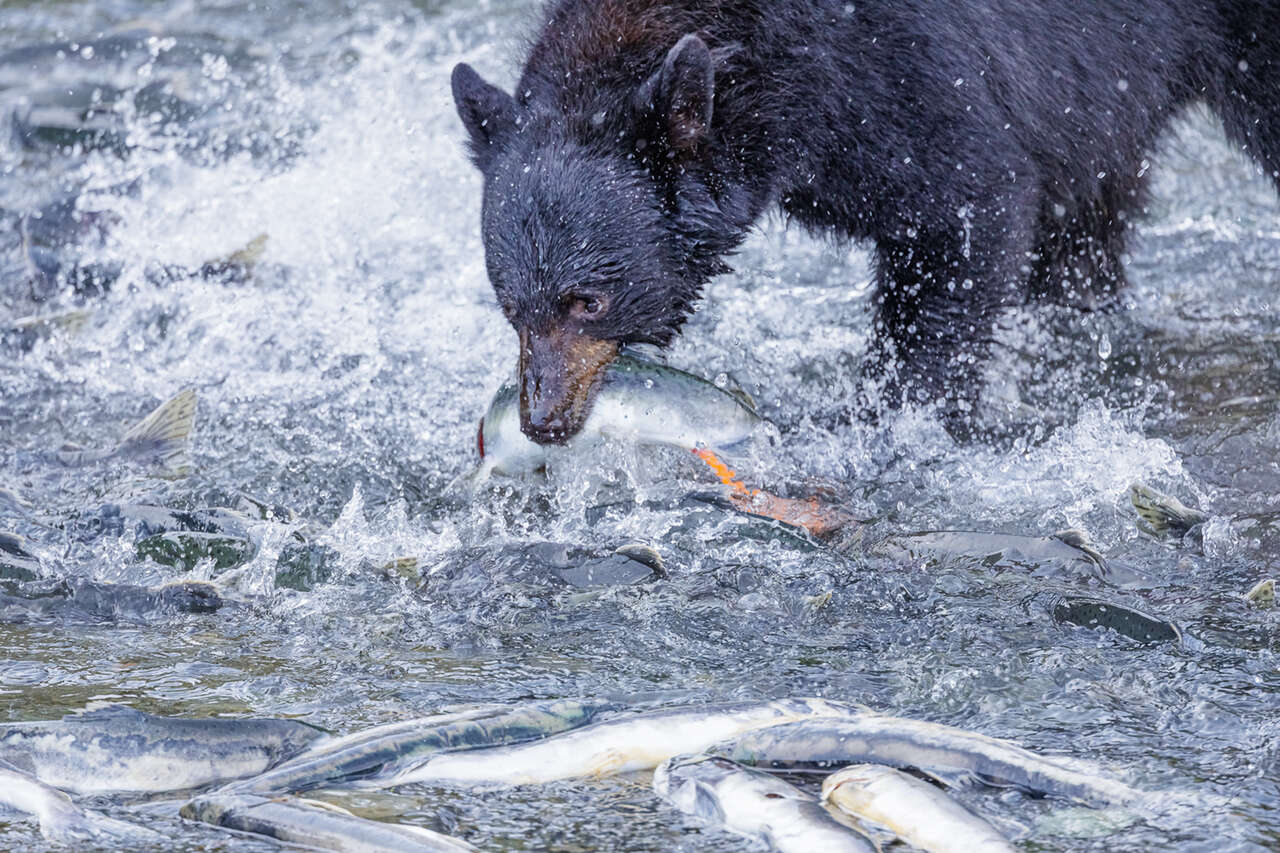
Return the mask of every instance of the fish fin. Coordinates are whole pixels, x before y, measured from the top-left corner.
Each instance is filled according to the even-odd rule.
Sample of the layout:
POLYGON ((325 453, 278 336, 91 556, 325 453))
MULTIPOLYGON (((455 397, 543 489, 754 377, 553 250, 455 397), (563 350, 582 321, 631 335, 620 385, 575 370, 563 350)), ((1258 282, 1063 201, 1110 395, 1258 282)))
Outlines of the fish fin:
POLYGON ((263 255, 268 241, 268 234, 262 232, 242 248, 228 256, 225 260, 226 263, 249 267, 256 263, 263 255))
POLYGON ((966 790, 977 788, 986 784, 985 780, 976 772, 969 770, 941 768, 931 768, 926 770, 921 768, 917 771, 927 779, 949 789, 966 790))
POLYGON ((1110 571, 1104 556, 1094 547, 1086 532, 1078 528, 1069 528, 1052 533, 1050 537, 1056 539, 1080 551, 1092 562, 1096 565, 1102 574, 1106 574, 1110 571))
POLYGON ((32 315, 11 321, 11 326, 14 330, 42 334, 55 331, 61 331, 73 334, 81 329, 90 317, 92 313, 85 309, 76 309, 47 315, 32 315))
POLYGON ((661 555, 656 548, 641 542, 625 544, 617 548, 614 553, 626 557, 652 569, 656 576, 666 578, 668 574, 661 555))
POLYGON ((1275 588, 1276 584, 1274 579, 1265 579, 1257 584, 1244 594, 1245 600, 1261 605, 1269 606, 1275 602, 1275 588))
POLYGON ((200 266, 199 274, 206 278, 222 277, 228 280, 241 280, 247 278, 253 271, 255 265, 264 252, 268 237, 266 233, 259 235, 242 248, 223 258, 209 261, 200 266))
POLYGON ((312 798, 297 797, 293 800, 299 804, 340 815, 349 816, 355 816, 354 813, 345 808, 326 801, 312 798))
POLYGON ((1171 536, 1179 539, 1194 527, 1208 520, 1208 515, 1200 511, 1185 506, 1176 498, 1159 492, 1139 482, 1135 482, 1130 487, 1129 493, 1131 502, 1140 517, 1140 527, 1154 536, 1161 539, 1171 536))
POLYGON ((596 759, 589 764, 584 775, 588 778, 603 778, 614 775, 626 762, 626 758, 623 752, 613 747, 609 747, 601 752, 596 759))
POLYGON ((197 396, 194 390, 187 389, 180 392, 159 406, 125 433, 117 448, 117 452, 133 455, 154 455, 167 476, 179 477, 190 474, 192 467, 189 451, 189 438, 193 428, 197 405, 197 396))
POLYGON ((736 386, 727 390, 729 394, 735 398, 754 414, 759 414, 758 407, 754 399, 745 389, 736 386))

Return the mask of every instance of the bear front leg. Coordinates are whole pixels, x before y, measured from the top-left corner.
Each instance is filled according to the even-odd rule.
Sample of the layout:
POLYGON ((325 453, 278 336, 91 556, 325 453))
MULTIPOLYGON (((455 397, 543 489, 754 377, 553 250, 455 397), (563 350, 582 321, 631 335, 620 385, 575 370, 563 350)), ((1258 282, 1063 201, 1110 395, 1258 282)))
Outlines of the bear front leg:
POLYGON ((874 342, 865 371, 881 384, 881 403, 886 407, 942 401, 948 426, 967 421, 980 390, 981 372, 989 354, 995 320, 1005 307, 1021 303, 1031 238, 1030 229, 1011 214, 1021 206, 1004 204, 997 215, 981 218, 962 205, 959 226, 917 231, 907 239, 884 239, 877 241, 877 311, 874 342))

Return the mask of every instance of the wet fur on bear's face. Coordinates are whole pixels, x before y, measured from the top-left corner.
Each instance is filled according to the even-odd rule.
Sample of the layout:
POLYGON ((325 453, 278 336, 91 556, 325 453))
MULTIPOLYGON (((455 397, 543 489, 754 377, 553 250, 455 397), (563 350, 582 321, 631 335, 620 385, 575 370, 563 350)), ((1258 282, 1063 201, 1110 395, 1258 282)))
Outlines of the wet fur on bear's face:
POLYGON ((672 312, 668 294, 679 286, 682 271, 662 239, 665 218, 646 173, 634 162, 594 152, 572 141, 555 137, 544 140, 516 138, 508 149, 496 155, 486 173, 482 226, 486 264, 498 303, 517 330, 543 336, 561 330, 620 343, 668 343, 685 317, 672 312))
POLYGON ((518 100, 484 81, 464 64, 454 70, 453 88, 459 113, 470 134, 472 157, 484 176, 482 231, 488 273, 499 305, 518 334, 521 426, 526 435, 541 443, 564 443, 582 428, 606 368, 622 346, 633 343, 668 344, 690 314, 707 278, 726 269, 718 256, 739 238, 719 235, 723 221, 704 184, 699 152, 710 129, 713 82, 711 51, 696 37, 685 37, 672 47, 662 65, 612 109, 567 116, 529 99, 518 100))

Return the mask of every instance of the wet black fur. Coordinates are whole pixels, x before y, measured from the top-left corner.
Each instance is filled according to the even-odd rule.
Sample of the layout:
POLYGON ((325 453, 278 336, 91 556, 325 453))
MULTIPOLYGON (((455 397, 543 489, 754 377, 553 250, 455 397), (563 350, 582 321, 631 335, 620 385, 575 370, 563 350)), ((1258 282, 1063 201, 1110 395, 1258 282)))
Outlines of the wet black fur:
POLYGON ((972 391, 997 312, 1035 295, 1089 308, 1121 287, 1126 222, 1143 209, 1143 162, 1172 116, 1185 105, 1202 100, 1221 117, 1229 135, 1280 185, 1280 2, 1274 0, 767 0, 562 0, 551 4, 512 99, 460 65, 453 88, 485 185, 483 231, 489 274, 512 325, 536 335, 567 323, 594 337, 665 344, 678 332, 709 277, 727 270, 723 260, 765 210, 778 204, 794 221, 821 232, 874 241, 877 264, 877 366, 898 362, 889 391, 927 398, 972 391), (583 295, 603 295, 607 305, 598 317, 573 317, 569 307, 583 295))

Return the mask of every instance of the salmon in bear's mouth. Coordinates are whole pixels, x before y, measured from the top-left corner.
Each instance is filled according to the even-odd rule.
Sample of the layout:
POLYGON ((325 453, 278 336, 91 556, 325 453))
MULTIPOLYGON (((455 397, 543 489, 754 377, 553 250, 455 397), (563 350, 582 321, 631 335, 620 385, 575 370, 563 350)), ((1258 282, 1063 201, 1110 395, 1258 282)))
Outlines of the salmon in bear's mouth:
POLYGON ((618 354, 618 342, 594 338, 585 334, 555 330, 548 334, 535 335, 525 331, 520 332, 520 356, 518 366, 521 431, 538 444, 563 444, 579 432, 590 413, 595 393, 604 377, 605 370, 618 354))

